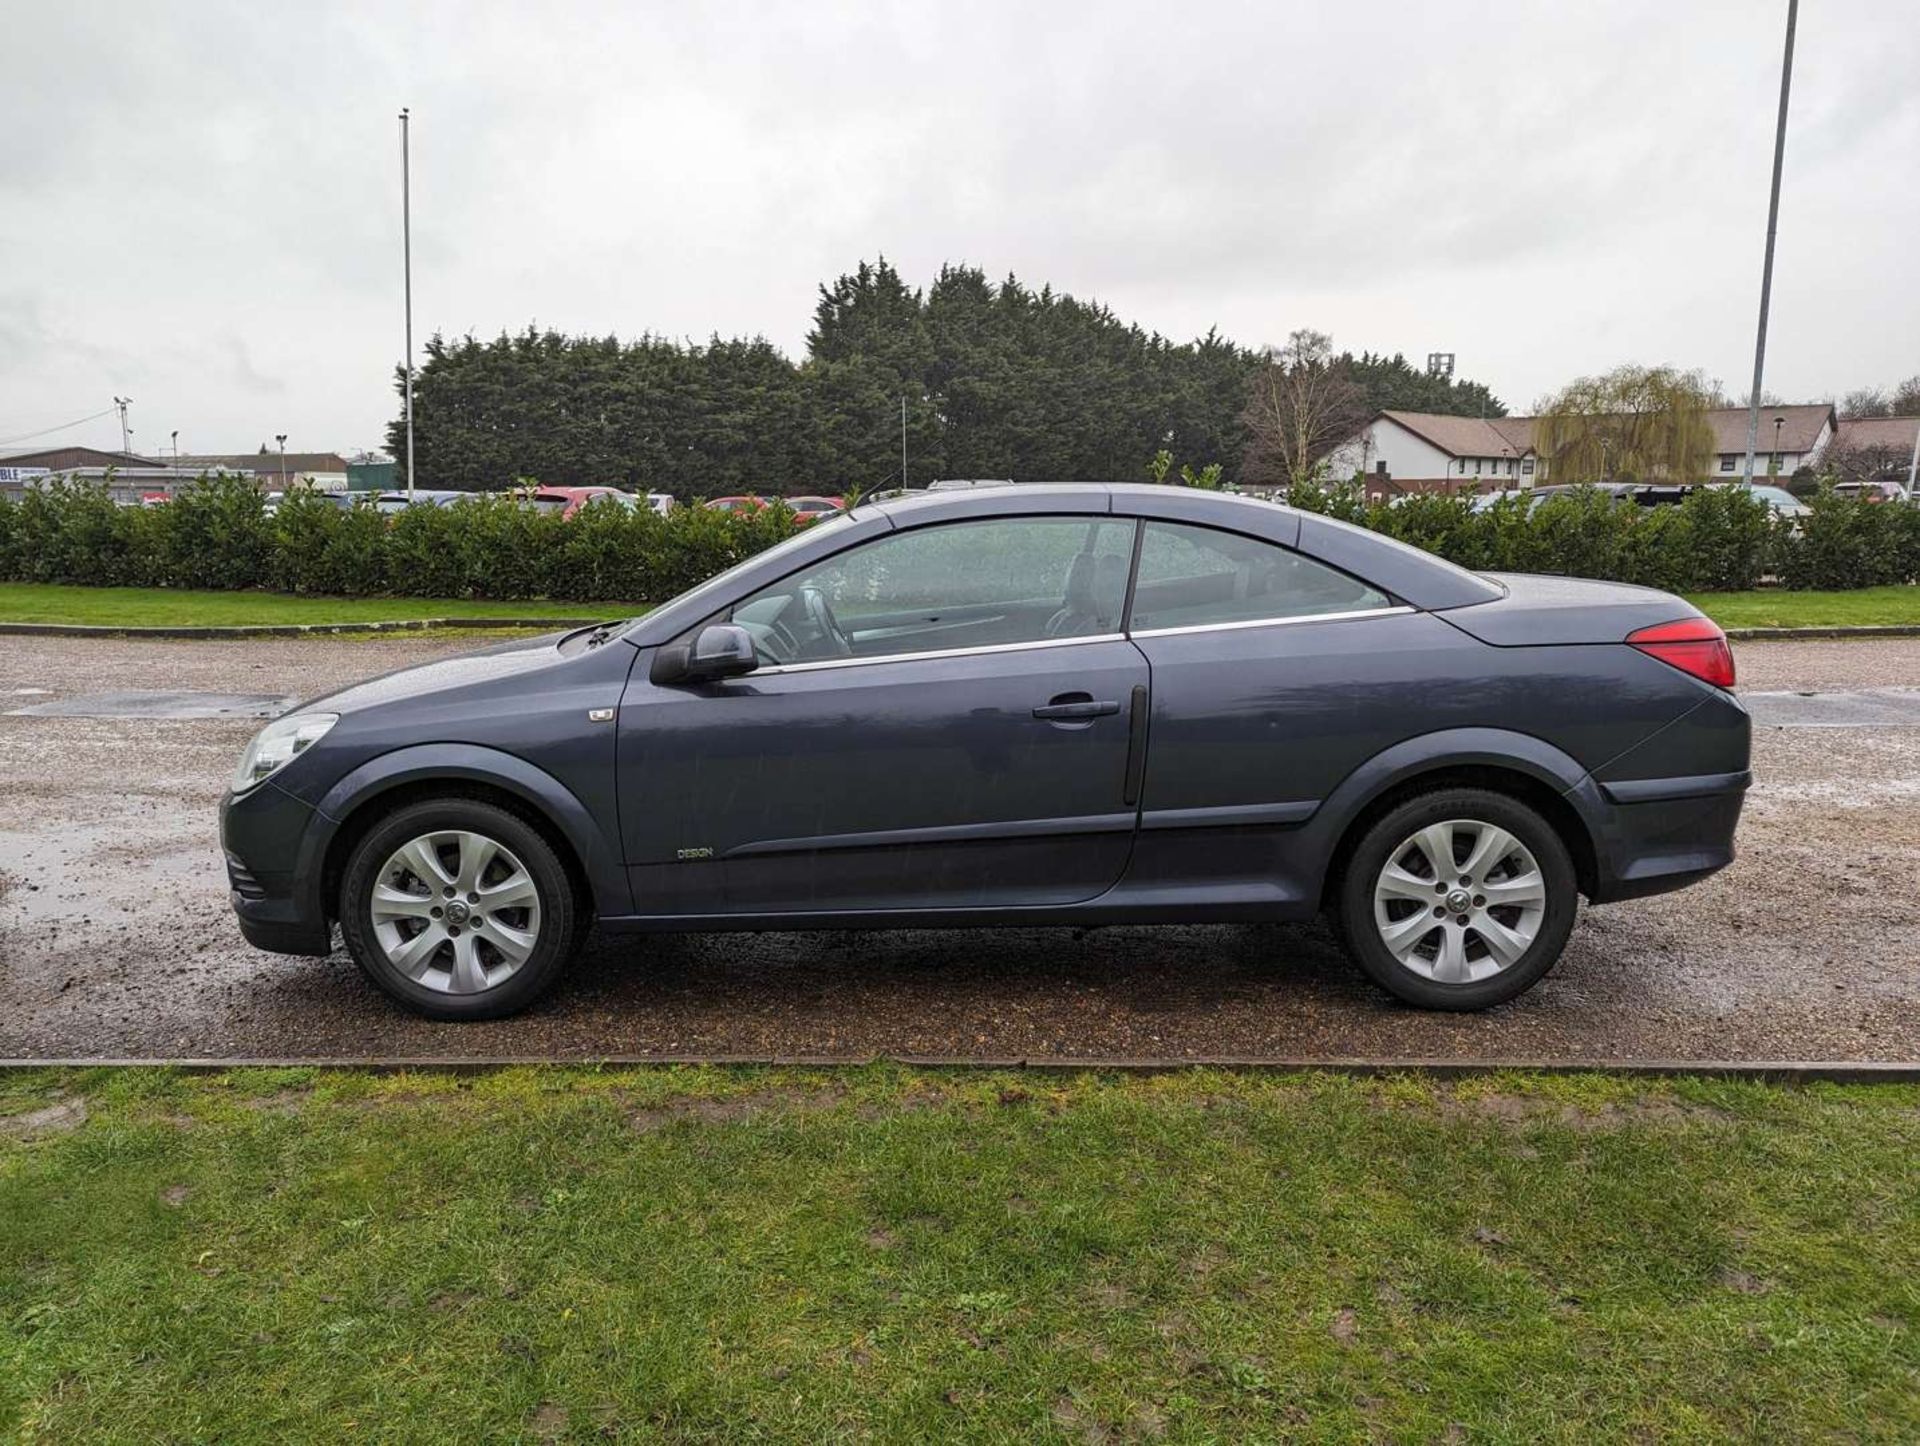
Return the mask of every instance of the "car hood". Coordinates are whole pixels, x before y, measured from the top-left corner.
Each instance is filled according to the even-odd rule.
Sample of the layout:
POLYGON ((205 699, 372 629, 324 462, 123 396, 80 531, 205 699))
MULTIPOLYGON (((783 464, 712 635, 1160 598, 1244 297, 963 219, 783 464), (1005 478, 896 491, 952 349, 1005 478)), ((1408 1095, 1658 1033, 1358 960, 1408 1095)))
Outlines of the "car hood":
POLYGON ((303 704, 300 711, 324 711, 346 715, 403 700, 411 700, 497 682, 559 666, 568 660, 558 646, 572 632, 556 632, 525 639, 515 639, 465 654, 399 669, 346 687, 303 704))

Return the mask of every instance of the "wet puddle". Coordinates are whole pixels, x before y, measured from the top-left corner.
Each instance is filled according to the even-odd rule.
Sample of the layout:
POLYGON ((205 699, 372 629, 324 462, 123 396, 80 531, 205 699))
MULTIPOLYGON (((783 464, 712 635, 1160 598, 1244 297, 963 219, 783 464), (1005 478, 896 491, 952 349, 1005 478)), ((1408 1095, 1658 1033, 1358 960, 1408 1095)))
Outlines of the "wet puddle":
POLYGON ((1739 695, 1757 725, 1772 727, 1920 727, 1920 689, 1887 688, 1852 691, 1750 692, 1739 695))
POLYGON ((120 691, 71 697, 8 710, 12 716, 76 717, 175 720, 195 720, 234 718, 271 719, 289 710, 298 699, 285 695, 160 691, 120 691))

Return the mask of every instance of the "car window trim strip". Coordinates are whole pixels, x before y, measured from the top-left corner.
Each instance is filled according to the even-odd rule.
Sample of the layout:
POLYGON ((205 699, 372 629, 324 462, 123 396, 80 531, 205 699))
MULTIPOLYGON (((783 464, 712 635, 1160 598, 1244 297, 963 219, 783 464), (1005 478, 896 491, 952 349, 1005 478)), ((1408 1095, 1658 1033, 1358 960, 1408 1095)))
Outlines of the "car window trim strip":
POLYGON ((749 679, 771 675, 890 663, 921 661, 942 658, 960 658, 1101 643, 1125 642, 1126 634, 1118 632, 1067 638, 1054 638, 960 648, 885 654, 866 657, 843 657, 762 667, 740 677, 749 679))
POLYGON ((1388 607, 1310 614, 1291 617, 1254 619, 1136 630, 1066 638, 876 655, 869 657, 845 657, 763 667, 741 677, 746 678, 892 663, 981 656, 1138 639, 1296 625, 1310 623, 1349 621, 1415 613, 1419 610, 1405 604, 1388 607))
POLYGON ((1418 610, 1406 604, 1381 608, 1360 609, 1285 617, 1242 620, 1133 630, 1127 636, 1136 639, 1296 625, 1310 623, 1359 620, 1414 613, 1418 610))

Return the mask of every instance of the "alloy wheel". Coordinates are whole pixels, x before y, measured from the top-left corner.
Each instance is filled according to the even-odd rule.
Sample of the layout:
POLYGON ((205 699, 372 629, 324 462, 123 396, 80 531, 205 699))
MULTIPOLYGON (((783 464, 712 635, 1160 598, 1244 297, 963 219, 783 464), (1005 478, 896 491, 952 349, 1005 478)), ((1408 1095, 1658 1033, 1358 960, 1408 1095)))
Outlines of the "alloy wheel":
POLYGON ((417 836, 392 853, 374 877, 369 908, 375 939, 394 969, 423 987, 443 994, 476 994, 499 986, 525 966, 538 941, 541 919, 538 887, 521 860, 499 841, 472 830, 444 830, 417 836))
POLYGON ((1419 976, 1443 984, 1473 984, 1508 970, 1524 956, 1541 931, 1547 906, 1547 881, 1532 853, 1512 832, 1482 820, 1456 819, 1427 825, 1407 837, 1389 854, 1374 882, 1373 912, 1380 939, 1396 961, 1419 976))

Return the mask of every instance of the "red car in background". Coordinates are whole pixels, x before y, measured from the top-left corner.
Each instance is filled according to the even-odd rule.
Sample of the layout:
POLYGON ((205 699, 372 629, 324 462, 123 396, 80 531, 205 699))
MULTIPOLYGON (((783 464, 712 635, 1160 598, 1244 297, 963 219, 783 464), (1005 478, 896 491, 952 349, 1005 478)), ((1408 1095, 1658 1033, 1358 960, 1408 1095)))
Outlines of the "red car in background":
POLYGON ((844 502, 838 498, 814 495, 802 495, 784 499, 796 515, 796 520, 803 526, 837 514, 844 509, 844 502))
POLYGON ((782 503, 795 513, 797 525, 805 526, 842 511, 844 505, 840 499, 816 495, 804 495, 782 498, 768 498, 755 495, 739 495, 711 499, 703 504, 707 509, 744 514, 756 513, 778 502, 782 503))
POLYGON ((640 507, 641 501, 632 494, 610 486, 584 486, 578 487, 538 486, 523 493, 524 500, 535 509, 542 512, 557 512, 564 518, 570 519, 589 502, 599 498, 611 499, 629 508, 640 507))

